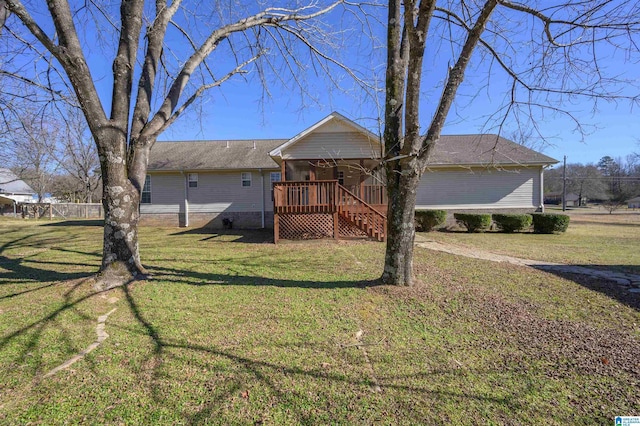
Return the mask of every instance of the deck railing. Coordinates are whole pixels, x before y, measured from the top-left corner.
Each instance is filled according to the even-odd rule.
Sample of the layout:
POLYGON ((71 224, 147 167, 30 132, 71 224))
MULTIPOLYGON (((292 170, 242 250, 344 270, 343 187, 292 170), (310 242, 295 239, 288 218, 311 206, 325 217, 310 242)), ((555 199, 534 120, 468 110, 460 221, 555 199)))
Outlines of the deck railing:
POLYGON ((348 190, 367 203, 371 205, 387 205, 387 195, 385 187, 381 185, 353 185, 347 188, 350 189, 348 190))
MULTIPOLYGON (((382 240, 386 234, 386 223, 385 216, 356 194, 338 184, 337 180, 320 181, 273 182, 274 194, 274 214, 301 213, 325 213, 338 214, 358 227, 372 237, 382 240)), ((386 203, 386 196, 381 195, 380 190, 372 189, 367 194, 378 196, 373 198, 377 205, 386 203)))
POLYGON ((386 217, 356 195, 338 184, 338 213, 356 225, 370 236, 382 241, 386 238, 386 217))
MULTIPOLYGON (((324 180, 322 181, 302 181, 274 182, 274 205, 276 213, 302 213, 306 212, 329 213, 335 212, 337 199, 336 190, 339 181, 333 180, 324 180)), ((387 204, 387 195, 384 186, 376 185, 354 185, 347 188, 349 192, 365 203, 378 208, 387 204)))
POLYGON ((336 195, 337 181, 332 180, 328 181, 308 181, 286 182, 273 182, 274 196, 274 212, 279 214, 288 213, 332 213, 336 211, 336 195))

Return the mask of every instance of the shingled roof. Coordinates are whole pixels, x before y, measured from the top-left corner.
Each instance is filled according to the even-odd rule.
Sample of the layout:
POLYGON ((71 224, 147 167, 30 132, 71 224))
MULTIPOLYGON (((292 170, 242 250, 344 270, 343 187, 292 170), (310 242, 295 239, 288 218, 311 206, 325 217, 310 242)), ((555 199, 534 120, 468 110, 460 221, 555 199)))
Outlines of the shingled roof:
POLYGON ((28 195, 36 193, 31 187, 22 180, 9 169, 4 168, 0 168, 0 193, 9 194, 23 194, 28 195))
POLYGON ((474 135, 442 135, 436 146, 428 163, 432 166, 457 165, 530 165, 553 164, 559 161, 502 137, 494 134, 476 134, 474 135))
POLYGON ((226 141, 222 140, 200 141, 157 142, 151 150, 150 159, 148 167, 148 171, 232 170, 243 169, 271 169, 280 167, 268 154, 271 150, 287 141, 287 139, 266 139, 264 140, 236 140, 226 141))
MULTIPOLYGON (((269 152, 290 140, 286 139, 265 139, 263 140, 231 140, 163 142, 157 142, 150 153, 149 171, 169 171, 273 169, 280 167, 270 156, 269 152)), ((478 166, 541 165, 557 163, 557 160, 494 134, 477 134, 473 135, 443 135, 438 142, 428 163, 429 166, 478 166)))

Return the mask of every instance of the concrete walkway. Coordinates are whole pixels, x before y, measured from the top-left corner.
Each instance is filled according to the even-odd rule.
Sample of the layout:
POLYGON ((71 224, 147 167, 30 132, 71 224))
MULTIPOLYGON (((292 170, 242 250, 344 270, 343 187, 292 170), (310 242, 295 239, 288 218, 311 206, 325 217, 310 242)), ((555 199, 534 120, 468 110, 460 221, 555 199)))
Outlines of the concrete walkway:
POLYGON ((580 274, 611 281, 625 288, 632 293, 640 293, 640 275, 607 270, 597 269, 580 266, 563 264, 529 259, 525 259, 504 255, 494 253, 477 249, 434 241, 420 235, 416 235, 415 244, 419 247, 466 257, 497 262, 504 262, 512 264, 531 267, 542 270, 565 273, 580 274))

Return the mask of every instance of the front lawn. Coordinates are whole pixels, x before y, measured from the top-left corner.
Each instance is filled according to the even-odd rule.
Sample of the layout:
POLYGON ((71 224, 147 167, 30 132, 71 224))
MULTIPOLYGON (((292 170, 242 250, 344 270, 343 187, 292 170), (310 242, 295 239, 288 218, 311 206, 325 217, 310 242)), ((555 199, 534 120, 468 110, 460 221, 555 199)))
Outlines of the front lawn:
MULTIPOLYGON (((478 233, 454 232, 440 232, 420 233, 424 238, 476 248, 496 253, 537 260, 588 266, 596 268, 609 269, 640 274, 640 212, 617 212, 611 215, 601 210, 587 209, 568 211, 571 221, 565 233, 553 235, 544 235, 529 233, 518 233, 508 234, 497 232, 478 233)), ((560 211, 550 210, 551 213, 563 213, 560 211)))
POLYGON ((410 289, 371 285, 381 272, 385 245, 373 242, 321 242, 272 245, 259 233, 216 234, 157 228, 141 228, 142 257, 154 279, 96 295, 83 280, 100 266, 101 226, 0 221, 0 424, 186 424, 199 423, 228 424, 611 424, 615 415, 632 415, 640 412, 637 388, 640 381, 640 301, 604 283, 577 277, 562 277, 523 267, 474 260, 416 249, 415 270, 423 286, 410 289), (97 318, 115 308, 106 321, 107 340, 82 360, 50 377, 42 376, 95 341, 97 318))

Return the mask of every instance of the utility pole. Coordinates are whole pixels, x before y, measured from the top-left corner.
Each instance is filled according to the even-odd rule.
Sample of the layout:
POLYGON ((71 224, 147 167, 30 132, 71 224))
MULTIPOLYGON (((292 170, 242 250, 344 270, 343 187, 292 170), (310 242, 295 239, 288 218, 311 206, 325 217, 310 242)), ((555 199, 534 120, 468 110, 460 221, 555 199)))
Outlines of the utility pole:
POLYGON ((566 210, 566 159, 566 155, 564 155, 563 170, 563 182, 562 203, 562 211, 565 212, 566 210))

